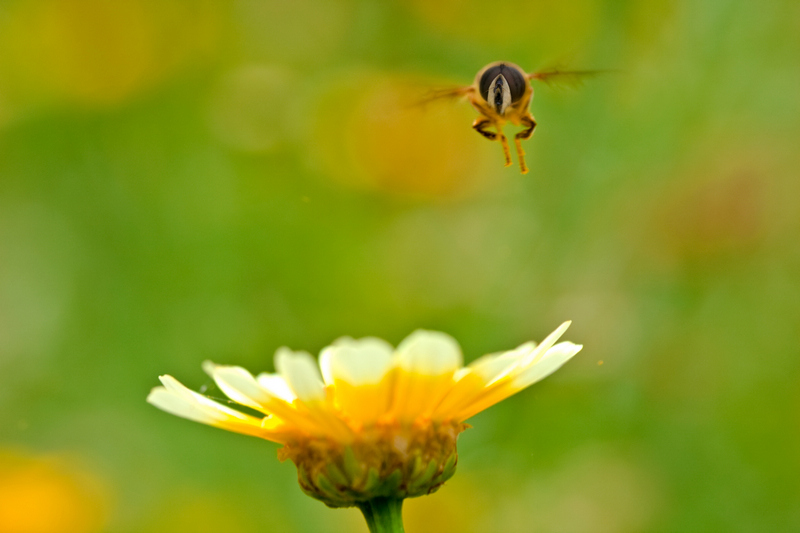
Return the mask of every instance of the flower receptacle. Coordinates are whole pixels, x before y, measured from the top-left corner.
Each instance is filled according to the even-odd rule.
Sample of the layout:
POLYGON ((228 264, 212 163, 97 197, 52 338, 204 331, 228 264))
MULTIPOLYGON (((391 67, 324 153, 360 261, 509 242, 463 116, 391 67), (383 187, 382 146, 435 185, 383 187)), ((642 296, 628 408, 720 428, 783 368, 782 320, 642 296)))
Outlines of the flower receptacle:
POLYGON ((376 426, 365 430, 359 439, 347 444, 343 444, 327 440, 306 440, 298 444, 288 443, 280 451, 280 459, 291 459, 297 467, 299 484, 304 492, 331 507, 345 507, 360 506, 377 498, 397 500, 429 494, 435 491, 455 473, 457 462, 456 442, 459 433, 467 427, 462 423, 429 423, 424 426, 417 424, 402 428, 376 426))

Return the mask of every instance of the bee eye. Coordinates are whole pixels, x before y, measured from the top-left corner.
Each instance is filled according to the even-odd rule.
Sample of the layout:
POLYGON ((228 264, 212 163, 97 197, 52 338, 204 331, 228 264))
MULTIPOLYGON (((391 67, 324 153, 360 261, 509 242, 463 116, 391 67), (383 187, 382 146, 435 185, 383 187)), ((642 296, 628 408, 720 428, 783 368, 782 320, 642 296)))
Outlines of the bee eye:
POLYGON ((498 75, 502 75, 507 82, 511 97, 511 104, 517 101, 523 96, 527 84, 523 73, 516 68, 504 63, 501 63, 486 70, 482 75, 479 82, 479 91, 484 100, 488 102, 492 102, 492 97, 489 93, 489 88, 498 75))

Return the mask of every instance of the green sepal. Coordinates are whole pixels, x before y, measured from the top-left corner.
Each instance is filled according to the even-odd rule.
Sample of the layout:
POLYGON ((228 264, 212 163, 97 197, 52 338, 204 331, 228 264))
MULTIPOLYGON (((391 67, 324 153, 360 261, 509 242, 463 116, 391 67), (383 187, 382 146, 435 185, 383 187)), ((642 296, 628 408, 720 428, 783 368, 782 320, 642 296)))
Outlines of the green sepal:
POLYGON ((444 466, 442 472, 434 479, 435 483, 439 484, 443 483, 449 479, 454 475, 456 469, 457 463, 457 454, 453 453, 448 459, 444 466))
POLYGON ((299 482, 301 486, 311 486, 311 483, 309 479, 305 469, 303 468, 298 468, 297 470, 298 472, 298 476, 299 482))
POLYGON ((414 458, 412 465, 410 474, 408 479, 415 479, 422 474, 423 470, 426 466, 423 462, 421 455, 417 454, 414 458))
POLYGON ((399 492, 400 486, 403 480, 402 472, 398 469, 396 469, 382 480, 376 489, 375 493, 382 496, 391 497, 395 497, 399 492))
POLYGON ((368 470, 365 486, 364 484, 364 493, 374 493, 380 482, 380 474, 376 468, 373 467, 368 470))
POLYGON ((350 485, 350 483, 345 474, 333 463, 329 463, 326 468, 331 482, 337 485, 345 487, 350 485))
POLYGON ((417 494, 421 488, 426 489, 428 488, 435 475, 439 469, 439 462, 434 459, 432 459, 428 464, 424 472, 411 482, 408 489, 410 494, 417 494))
POLYGON ((332 499, 340 499, 340 495, 338 490, 328 478, 328 477, 321 473, 316 477, 316 486, 327 498, 332 499))
POLYGON ((364 476, 365 466, 363 463, 359 462, 352 447, 346 445, 343 455, 344 471, 348 478, 353 481, 354 484, 364 476))

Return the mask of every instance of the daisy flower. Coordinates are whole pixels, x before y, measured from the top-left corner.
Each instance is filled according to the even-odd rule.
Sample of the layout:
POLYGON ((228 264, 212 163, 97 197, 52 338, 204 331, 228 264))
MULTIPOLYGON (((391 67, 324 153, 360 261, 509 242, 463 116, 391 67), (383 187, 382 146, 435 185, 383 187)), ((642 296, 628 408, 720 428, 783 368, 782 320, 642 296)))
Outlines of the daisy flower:
POLYGON ((400 516, 402 499, 432 493, 454 474, 457 462, 456 441, 469 418, 553 373, 582 348, 568 341, 555 344, 570 324, 565 322, 538 345, 532 341, 508 351, 483 356, 465 367, 458 343, 446 333, 417 330, 395 347, 378 338, 341 338, 321 351, 318 363, 309 353, 280 347, 275 356, 276 373, 262 373, 255 376, 243 368, 205 362, 202 366, 232 403, 247 407, 258 416, 230 407, 187 388, 170 375, 160 376, 163 386, 154 388, 146 400, 160 409, 191 420, 280 443, 279 458, 294 461, 302 491, 332 507, 360 507, 372 532, 403 531, 400 516))

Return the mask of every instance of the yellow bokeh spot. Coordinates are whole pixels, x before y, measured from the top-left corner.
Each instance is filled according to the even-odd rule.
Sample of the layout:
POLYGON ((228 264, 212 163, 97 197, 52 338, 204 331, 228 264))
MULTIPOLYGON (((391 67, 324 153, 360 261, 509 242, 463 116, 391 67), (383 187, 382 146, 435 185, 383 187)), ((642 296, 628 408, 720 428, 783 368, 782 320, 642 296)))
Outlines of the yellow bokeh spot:
POLYGON ((106 521, 108 500, 95 479, 87 473, 78 470, 63 460, 51 458, 33 458, 9 452, 0 452, 0 533, 89 533, 101 531, 106 521))
MULTIPOLYGON (((441 31, 480 43, 505 45, 517 41, 532 43, 534 49, 544 50, 546 54, 556 54, 558 60, 561 54, 574 51, 574 47, 589 38, 593 33, 598 21, 598 9, 596 0, 575 0, 568 2, 549 0, 501 0, 489 4, 480 0, 441 0, 434 2, 426 0, 404 0, 411 11, 428 24, 441 31)), ((493 60, 513 60, 513 58, 493 58, 493 60)), ((532 66, 521 65, 527 68, 532 66)))
POLYGON ((107 105, 119 102, 159 82, 169 73, 196 56, 209 53, 216 38, 215 18, 208 2, 188 3, 162 3, 145 0, 110 2, 99 0, 41 0, 19 3, 7 12, 0 27, 0 70, 11 93, 22 99, 51 99, 84 105, 107 105))
POLYGON ((310 149, 322 171, 339 182, 353 187, 423 198, 461 197, 483 189, 498 171, 503 171, 500 145, 486 141, 471 128, 471 123, 477 115, 467 102, 438 101, 424 105, 419 103, 430 88, 437 85, 398 76, 384 76, 376 74, 353 74, 337 84, 320 99, 313 128, 310 149))

